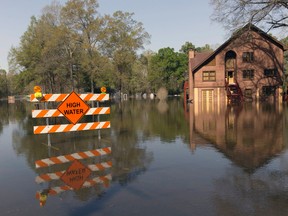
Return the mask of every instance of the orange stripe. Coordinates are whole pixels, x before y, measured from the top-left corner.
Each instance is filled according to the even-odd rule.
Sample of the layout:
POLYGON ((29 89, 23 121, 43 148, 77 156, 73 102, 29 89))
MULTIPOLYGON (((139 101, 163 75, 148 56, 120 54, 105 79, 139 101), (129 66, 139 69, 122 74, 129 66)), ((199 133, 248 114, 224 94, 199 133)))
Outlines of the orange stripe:
POLYGON ((40 175, 39 177, 44 180, 47 181, 51 180, 51 179, 48 174, 42 174, 44 175, 40 175))
POLYGON ((52 127, 51 128, 48 133, 55 133, 60 126, 61 125, 55 125, 52 127))
POLYGON ((110 121, 109 121, 105 122, 105 123, 102 128, 108 128, 110 124, 110 121))
POLYGON ((81 156, 80 157, 84 158, 88 158, 88 157, 84 152, 80 152, 77 154, 81 156))
POLYGON ((34 134, 40 134, 46 126, 37 126, 34 132, 34 134))
POLYGON ((59 110, 55 110, 57 111, 51 116, 56 117, 57 117, 61 115, 62 114, 59 110))
MULTIPOLYGON (((88 101, 93 97, 93 94, 87 94, 83 100, 88 101)), ((79 96, 80 96, 80 95, 79 94, 79 96)))
POLYGON ((67 132, 71 130, 71 128, 75 125, 71 124, 68 124, 65 128, 63 132, 67 132))
POLYGON ((105 148, 101 149, 107 153, 107 154, 111 153, 111 149, 107 147, 105 148))
POLYGON ((48 101, 52 96, 52 94, 45 94, 43 97, 44 102, 45 101, 48 101))
POLYGON ((80 125, 77 130, 78 131, 82 130, 81 131, 85 128, 85 127, 87 124, 88 123, 84 123, 80 124, 80 125))
POLYGON ((76 159, 70 155, 66 155, 64 156, 67 160, 72 161, 76 159))
POLYGON ((48 110, 42 110, 38 115, 37 117, 40 118, 45 116, 48 112, 48 110))
POLYGON ((110 107, 106 110, 105 114, 110 114, 110 107))
POLYGON ((35 160, 35 165, 39 167, 46 167, 47 165, 47 164, 40 160, 36 161, 35 160))
POLYGON ((68 94, 60 94, 60 96, 55 100, 58 101, 63 101, 66 97, 68 94))
POLYGON ((91 150, 90 152, 95 156, 100 156, 100 153, 96 150, 91 150))
POLYGON ((96 108, 93 114, 99 114, 102 109, 103 108, 96 108))
POLYGON ((92 130, 96 129, 97 127, 100 123, 99 122, 95 122, 95 124, 94 122, 90 128, 92 130))
POLYGON ((64 163, 56 157, 52 157, 51 159, 50 157, 50 160, 57 164, 62 163, 64 163))
POLYGON ((101 164, 97 164, 96 167, 100 170, 102 170, 106 168, 101 164))
POLYGON ((97 100, 102 101, 103 99, 106 95, 107 94, 100 94, 98 98, 97 99, 97 100))
POLYGON ((53 173, 59 177, 61 177, 63 174, 63 172, 60 171, 53 173))
POLYGON ((40 175, 39 177, 44 180, 47 181, 48 181, 52 179, 46 174, 42 174, 44 175, 40 175))

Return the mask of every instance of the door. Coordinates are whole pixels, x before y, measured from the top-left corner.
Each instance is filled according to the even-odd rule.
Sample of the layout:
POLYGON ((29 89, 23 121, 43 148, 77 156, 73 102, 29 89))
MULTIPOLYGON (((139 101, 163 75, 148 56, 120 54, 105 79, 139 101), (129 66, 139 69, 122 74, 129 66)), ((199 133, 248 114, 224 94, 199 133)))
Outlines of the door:
POLYGON ((234 71, 228 71, 227 74, 228 80, 228 84, 236 83, 234 81, 234 71))

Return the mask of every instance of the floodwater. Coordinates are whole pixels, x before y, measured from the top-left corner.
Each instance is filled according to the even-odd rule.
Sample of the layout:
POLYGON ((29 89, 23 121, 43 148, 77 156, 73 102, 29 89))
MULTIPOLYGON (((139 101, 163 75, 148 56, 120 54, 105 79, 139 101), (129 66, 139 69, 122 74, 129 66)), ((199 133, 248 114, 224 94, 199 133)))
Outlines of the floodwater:
MULTIPOLYGON (((244 104, 240 106, 213 105, 203 104, 197 108, 192 105, 185 106, 180 98, 171 98, 166 102, 143 100, 134 100, 105 104, 111 107, 111 115, 100 115, 100 120, 111 120, 111 129, 50 134, 51 148, 48 144, 48 134, 33 134, 33 126, 45 124, 45 119, 39 120, 31 117, 31 110, 35 108, 31 103, 18 101, 14 104, 0 103, 0 215, 7 216, 47 216, 80 216, 114 215, 121 216, 140 215, 174 216, 203 215, 207 216, 276 215, 288 215, 288 130, 288 109, 286 105, 256 104, 244 104), (57 158, 79 154, 78 162, 81 166, 78 171, 88 175, 80 175, 83 181, 76 185, 71 178, 68 182, 62 177, 74 168, 73 160, 63 163, 57 158), (111 152, 99 156, 91 155, 86 159, 83 152, 98 151, 111 148, 111 152), (36 168, 36 162, 50 159, 55 163, 48 166, 40 165, 36 168)), ((49 124, 57 123, 57 120, 50 120, 49 124)), ((84 117, 81 121, 92 120, 84 117)))

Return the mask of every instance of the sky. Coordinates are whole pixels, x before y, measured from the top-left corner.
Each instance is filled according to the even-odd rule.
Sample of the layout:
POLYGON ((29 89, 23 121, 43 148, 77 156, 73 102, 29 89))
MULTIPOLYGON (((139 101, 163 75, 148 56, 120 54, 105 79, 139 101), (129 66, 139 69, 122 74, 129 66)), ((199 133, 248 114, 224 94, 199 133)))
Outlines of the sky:
MULTIPOLYGON (((150 44, 145 45, 145 50, 150 50, 157 52, 159 49, 168 47, 173 48, 177 52, 186 41, 190 42, 198 47, 208 44, 215 47, 225 42, 229 36, 229 32, 224 30, 220 24, 211 21, 210 17, 213 11, 213 7, 209 4, 210 0, 98 0, 99 6, 98 10, 101 15, 108 14, 112 15, 116 11, 120 10, 124 12, 134 13, 133 19, 142 23, 146 31, 151 35, 150 44)), ((42 9, 46 6, 51 4, 54 0, 1 0, 0 15, 0 27, 1 31, 0 38, 0 69, 4 69, 8 72, 8 62, 7 58, 11 47, 18 47, 21 37, 27 29, 30 23, 30 18, 33 16, 39 17, 42 13, 42 9)), ((58 0, 61 4, 65 4, 66 0, 58 0)))

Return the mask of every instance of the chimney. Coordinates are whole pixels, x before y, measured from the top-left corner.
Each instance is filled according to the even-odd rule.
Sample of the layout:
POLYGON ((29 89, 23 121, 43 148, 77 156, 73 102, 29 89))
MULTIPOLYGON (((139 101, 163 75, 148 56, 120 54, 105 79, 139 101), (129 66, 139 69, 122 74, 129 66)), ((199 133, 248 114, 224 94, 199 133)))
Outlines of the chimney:
POLYGON ((188 62, 189 62, 188 69, 189 73, 188 74, 188 81, 189 91, 188 89, 189 93, 188 99, 191 103, 193 101, 194 95, 194 79, 191 66, 192 61, 194 61, 195 55, 195 51, 191 49, 190 48, 188 55, 188 59, 189 57, 188 62))
POLYGON ((189 59, 195 58, 195 51, 191 49, 190 51, 189 49, 189 59))

